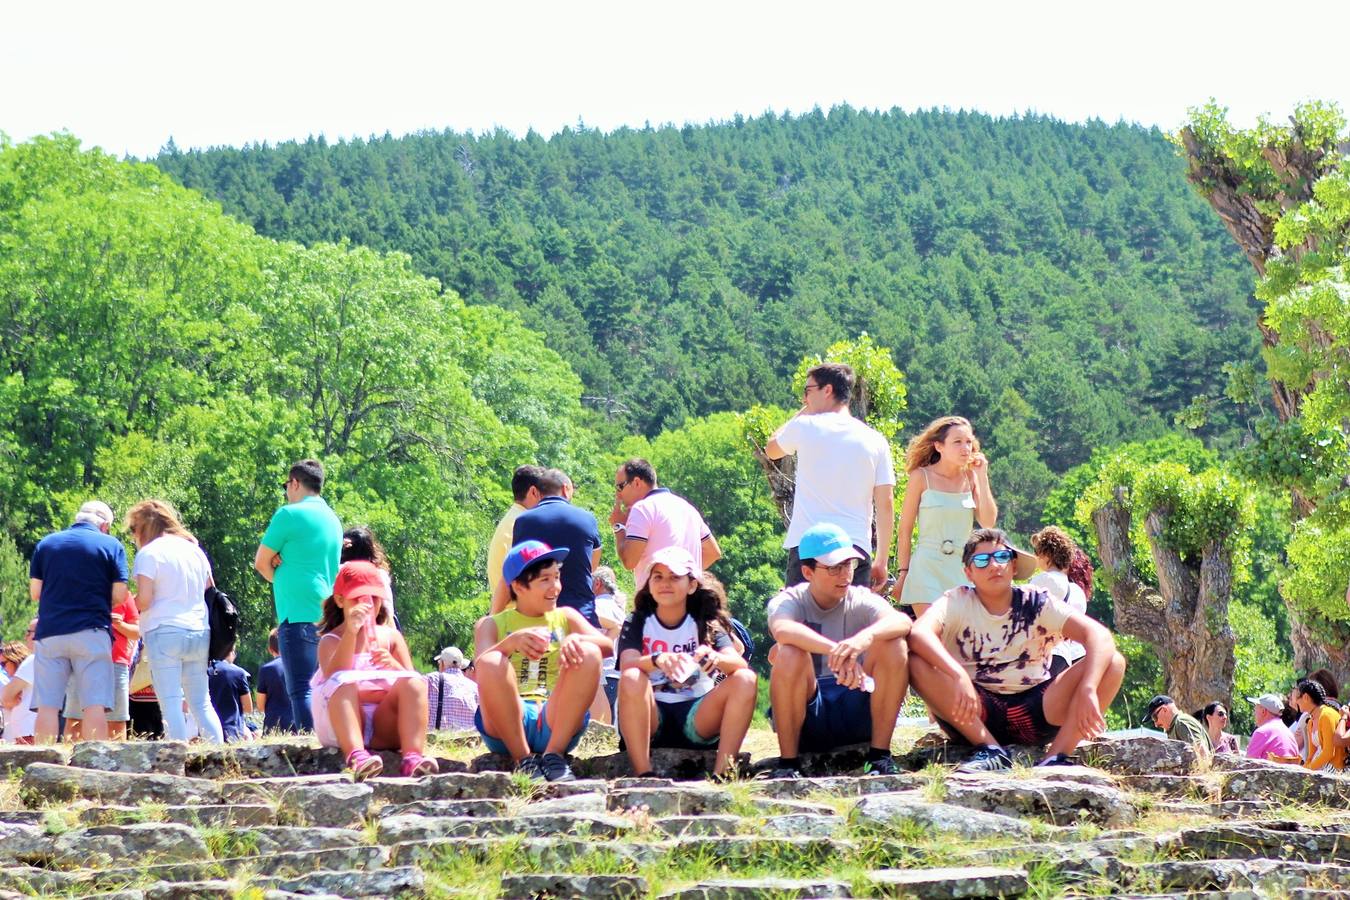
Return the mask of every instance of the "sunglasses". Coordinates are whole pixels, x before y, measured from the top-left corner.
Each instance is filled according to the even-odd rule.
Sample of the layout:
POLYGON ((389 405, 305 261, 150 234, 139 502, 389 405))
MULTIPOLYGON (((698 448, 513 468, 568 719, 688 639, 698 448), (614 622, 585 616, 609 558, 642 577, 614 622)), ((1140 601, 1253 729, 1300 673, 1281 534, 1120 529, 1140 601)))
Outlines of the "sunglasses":
POLYGON ((630 483, 632 479, 630 479, 615 484, 615 491, 618 492, 622 490, 630 483))
POLYGON ((1014 551, 1009 549, 1002 549, 997 551, 974 554, 969 561, 972 566, 977 569, 984 569, 989 565, 991 561, 1001 564, 1006 564, 1012 561, 1016 555, 1014 551))

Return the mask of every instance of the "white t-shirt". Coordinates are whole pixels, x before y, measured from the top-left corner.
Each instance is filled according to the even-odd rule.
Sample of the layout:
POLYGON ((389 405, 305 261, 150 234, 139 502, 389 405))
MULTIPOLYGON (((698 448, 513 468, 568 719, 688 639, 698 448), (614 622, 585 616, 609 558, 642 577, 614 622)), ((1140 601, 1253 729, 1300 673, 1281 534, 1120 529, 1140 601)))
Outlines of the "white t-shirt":
MULTIPOLYGON (((693 617, 687 614, 677 626, 668 629, 655 614, 635 613, 626 620, 618 644, 618 652, 637 649, 644 657, 656 653, 680 653, 692 655, 700 643, 697 624, 693 617)), ((681 674, 688 682, 682 686, 673 685, 662 670, 655 670, 649 675, 655 698, 659 702, 675 702, 692 700, 707 694, 715 685, 711 676, 691 660, 688 669, 681 674)), ((713 636, 711 642, 714 650, 722 651, 734 645, 729 636, 719 630, 713 636)))
POLYGON ((1021 693, 1050 679, 1049 665, 1054 645, 1061 639, 1063 624, 1074 611, 1065 603, 1054 599, 1042 590, 1014 586, 1011 610, 1000 616, 991 615, 979 600, 973 587, 965 585, 946 591, 925 614, 934 617, 941 630, 943 645, 956 661, 963 666, 973 683, 997 694, 1021 693))
POLYGON ((873 492, 876 487, 896 484, 890 446, 882 435, 845 411, 795 416, 777 435, 778 445, 787 453, 797 456, 796 485, 792 516, 784 543, 787 548, 797 547, 803 533, 813 525, 824 522, 836 524, 846 531, 853 543, 870 551, 872 543, 873 492))
POLYGON ((700 513, 692 504, 663 488, 656 488, 631 508, 625 527, 626 538, 645 541, 643 554, 634 570, 636 587, 641 588, 646 582, 653 554, 666 547, 677 546, 686 549, 700 569, 702 568, 702 543, 711 533, 700 513))
POLYGON ((154 595, 149 609, 142 612, 140 623, 143 635, 164 626, 171 626, 199 632, 208 628, 208 612, 203 594, 211 576, 210 566, 203 552, 197 544, 179 536, 165 534, 144 545, 136 554, 132 575, 152 578, 154 585, 154 595))
MULTIPOLYGON (((1065 602, 1077 613, 1086 613, 1087 599, 1081 588, 1076 584, 1070 582, 1066 574, 1060 571, 1041 571, 1031 578, 1027 584, 1045 591, 1054 599, 1065 602)), ((1063 657, 1071 663, 1087 655, 1085 649, 1081 643, 1065 639, 1054 647, 1054 654, 1063 657)))
POLYGON ((17 706, 6 712, 3 740, 12 742, 20 738, 33 736, 37 714, 30 709, 33 691, 35 656, 31 653, 19 665, 13 677, 27 682, 17 706))

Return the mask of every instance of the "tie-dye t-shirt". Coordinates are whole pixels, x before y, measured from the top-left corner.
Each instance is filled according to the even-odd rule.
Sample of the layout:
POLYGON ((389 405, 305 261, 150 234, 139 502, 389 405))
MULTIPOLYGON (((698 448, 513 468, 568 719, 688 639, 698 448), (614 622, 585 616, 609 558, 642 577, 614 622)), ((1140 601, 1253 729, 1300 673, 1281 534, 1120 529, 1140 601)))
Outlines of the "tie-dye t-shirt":
POLYGON ((1011 609, 1002 616, 991 615, 981 603, 972 587, 964 585, 945 592, 926 613, 936 618, 945 648, 964 668, 975 684, 997 694, 1020 693, 1050 679, 1049 665, 1054 647, 1062 638, 1061 629, 1074 610, 1064 602, 1051 599, 1044 591, 1014 586, 1011 609))

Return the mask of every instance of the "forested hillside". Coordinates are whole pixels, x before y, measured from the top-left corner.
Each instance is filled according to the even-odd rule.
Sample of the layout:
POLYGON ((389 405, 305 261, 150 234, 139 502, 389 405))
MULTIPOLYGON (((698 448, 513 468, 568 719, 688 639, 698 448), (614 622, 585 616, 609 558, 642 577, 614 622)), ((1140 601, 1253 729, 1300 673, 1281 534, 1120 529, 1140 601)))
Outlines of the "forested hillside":
MULTIPOLYGON (((710 126, 617 131, 567 130, 554 137, 436 133, 333 144, 322 141, 185 153, 170 147, 154 162, 183 183, 220 199, 226 210, 270 236, 301 241, 341 241, 409 253, 417 271, 437 278, 469 302, 516 310, 581 375, 586 402, 613 421, 611 432, 653 434, 695 416, 765 401, 789 405, 788 376, 802 356, 865 331, 891 350, 909 381, 909 425, 952 411, 972 417, 994 460, 992 472, 1010 524, 1022 531, 1035 525, 1056 474, 1086 460, 1094 447, 1160 435, 1196 400, 1222 396, 1226 364, 1258 361, 1250 274, 1214 215, 1185 184, 1183 164, 1160 132, 1123 125, 1072 125, 1037 117, 997 120, 976 113, 862 113, 845 107, 794 117, 763 116, 710 126)), ((1237 433, 1233 415, 1215 407, 1200 435, 1223 446, 1237 433)))

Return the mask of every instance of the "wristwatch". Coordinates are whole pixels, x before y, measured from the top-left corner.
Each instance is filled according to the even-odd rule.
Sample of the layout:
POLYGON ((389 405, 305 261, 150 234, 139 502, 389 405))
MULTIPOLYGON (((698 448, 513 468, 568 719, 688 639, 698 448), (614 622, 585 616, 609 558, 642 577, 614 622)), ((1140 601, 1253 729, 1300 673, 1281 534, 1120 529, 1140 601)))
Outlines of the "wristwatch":
POLYGON ((611 526, 613 531, 616 535, 620 532, 626 530, 626 525, 623 523, 616 523, 611 526))
POLYGON ((650 654, 649 659, 651 663, 654 670, 659 670, 658 658, 659 656, 659 651, 650 654))

